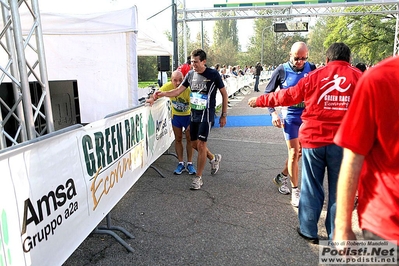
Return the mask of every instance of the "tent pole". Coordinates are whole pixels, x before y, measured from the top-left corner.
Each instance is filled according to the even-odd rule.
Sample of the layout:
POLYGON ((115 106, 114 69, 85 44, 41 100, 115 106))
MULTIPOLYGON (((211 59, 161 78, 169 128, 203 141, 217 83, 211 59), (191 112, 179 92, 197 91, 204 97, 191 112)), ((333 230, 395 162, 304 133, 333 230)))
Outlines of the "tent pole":
POLYGON ((178 47, 177 28, 177 7, 175 1, 176 0, 172 0, 172 35, 173 49, 173 53, 172 68, 173 70, 177 68, 179 64, 178 61, 178 47))

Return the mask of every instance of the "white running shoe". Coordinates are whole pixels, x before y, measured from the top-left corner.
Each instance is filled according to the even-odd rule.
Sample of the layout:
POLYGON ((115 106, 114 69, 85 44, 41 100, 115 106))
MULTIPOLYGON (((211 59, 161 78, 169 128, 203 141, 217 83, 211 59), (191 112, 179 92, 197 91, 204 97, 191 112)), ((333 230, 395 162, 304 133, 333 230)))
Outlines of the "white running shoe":
POLYGON ((298 188, 294 189, 292 189, 292 195, 291 202, 292 206, 296 207, 297 209, 299 205, 300 193, 300 189, 298 188))
POLYGON ((203 182, 201 176, 197 176, 192 178, 192 184, 190 185, 190 189, 193 190, 199 190, 203 184, 203 182))
POLYGON ((219 169, 220 165, 220 160, 221 162, 222 156, 219 154, 215 154, 214 156, 214 160, 210 161, 211 167, 211 174, 213 175, 217 173, 219 169))
POLYGON ((289 189, 287 179, 289 178, 285 176, 280 173, 274 179, 273 177, 273 181, 278 187, 278 191, 282 194, 286 195, 290 194, 290 190, 289 189))

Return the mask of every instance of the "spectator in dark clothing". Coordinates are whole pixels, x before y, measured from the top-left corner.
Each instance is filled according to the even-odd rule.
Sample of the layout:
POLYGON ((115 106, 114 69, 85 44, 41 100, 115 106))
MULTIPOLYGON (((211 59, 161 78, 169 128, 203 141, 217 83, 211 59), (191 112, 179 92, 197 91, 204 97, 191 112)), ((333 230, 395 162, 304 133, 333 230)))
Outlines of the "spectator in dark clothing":
POLYGON ((357 63, 355 67, 362 71, 363 72, 365 72, 367 70, 367 66, 363 63, 357 63))
POLYGON ((258 88, 260 77, 260 75, 263 70, 263 67, 262 66, 258 61, 255 67, 255 76, 254 74, 255 79, 254 90, 255 92, 259 92, 259 88, 258 88))

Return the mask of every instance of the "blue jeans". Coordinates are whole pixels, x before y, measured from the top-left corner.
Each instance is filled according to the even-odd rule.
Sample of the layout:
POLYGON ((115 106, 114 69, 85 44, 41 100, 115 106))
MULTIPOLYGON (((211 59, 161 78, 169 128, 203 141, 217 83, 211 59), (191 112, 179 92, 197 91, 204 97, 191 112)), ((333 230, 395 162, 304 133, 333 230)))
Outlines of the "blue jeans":
POLYGON ((258 88, 260 76, 256 75, 255 74, 255 78, 254 91, 259 91, 259 88, 258 88))
POLYGON ((333 237, 335 213, 336 213, 336 194, 338 177, 344 149, 334 144, 329 145, 317 148, 302 148, 302 171, 301 190, 298 214, 300 229, 301 233, 312 238, 318 238, 318 226, 317 226, 323 206, 325 195, 323 185, 326 167, 327 168, 328 186, 328 196, 327 215, 325 223, 326 228, 329 239, 333 237))

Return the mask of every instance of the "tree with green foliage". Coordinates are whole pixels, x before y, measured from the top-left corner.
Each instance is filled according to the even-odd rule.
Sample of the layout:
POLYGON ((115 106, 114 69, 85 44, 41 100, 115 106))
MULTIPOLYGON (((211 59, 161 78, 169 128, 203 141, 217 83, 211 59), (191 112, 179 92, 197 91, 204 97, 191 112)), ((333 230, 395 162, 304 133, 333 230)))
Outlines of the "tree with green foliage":
POLYGON ((211 51, 212 51, 211 62, 209 62, 209 64, 214 65, 218 63, 222 65, 236 65, 238 64, 237 60, 237 56, 238 52, 235 52, 234 49, 236 48, 230 40, 226 40, 217 45, 213 45, 211 51))
MULTIPOLYGON (((317 64, 324 64, 326 60, 326 51, 328 47, 325 47, 324 43, 328 35, 327 25, 328 25, 329 18, 322 17, 324 18, 319 18, 314 26, 310 29, 309 36, 308 46, 309 50, 309 60, 314 63, 317 64)), ((330 19, 332 18, 331 16, 330 19)))
POLYGON ((202 49, 207 53, 207 57, 208 57, 210 48, 210 40, 207 32, 205 30, 203 33, 203 36, 201 36, 201 33, 197 33, 195 41, 191 42, 189 42, 187 46, 188 48, 187 55, 191 55, 190 54, 193 50, 201 48, 202 49), (202 43, 202 39, 203 37, 203 41, 202 43))
POLYGON ((255 32, 253 37, 251 38, 248 50, 249 57, 251 57, 252 62, 259 62, 263 61, 263 65, 270 65, 277 66, 282 63, 288 60, 289 54, 292 44, 298 41, 302 41, 307 42, 307 38, 303 34, 299 33, 275 33, 274 31, 273 20, 268 18, 261 18, 255 20, 255 32))
MULTIPOLYGON (((219 20, 215 22, 213 40, 214 40, 213 44, 216 46, 220 46, 226 44, 228 40, 232 44, 228 46, 230 46, 234 48, 235 49, 230 52, 238 52, 239 50, 239 41, 238 34, 237 21, 235 20, 226 19, 222 20, 219 20)), ((235 15, 234 13, 230 15, 235 15)))
POLYGON ((158 76, 157 63, 157 57, 155 56, 139 56, 138 59, 138 81, 149 81, 154 80, 156 81, 158 76))
POLYGON ((325 47, 327 47, 334 42, 343 42, 351 48, 353 61, 352 63, 362 62, 368 64, 374 64, 388 57, 393 55, 395 34, 396 17, 393 15, 364 15, 360 16, 347 16, 331 19, 327 25, 327 32, 329 33, 324 43, 325 47))
MULTIPOLYGON (((216 63, 230 65, 237 65, 237 55, 239 51, 239 41, 238 34, 237 21, 235 20, 225 19, 216 21, 213 30, 213 43, 211 47, 207 50, 208 58, 207 62, 209 67, 216 64, 216 63)), ((228 14, 223 14, 226 16, 228 14)))

